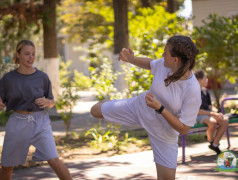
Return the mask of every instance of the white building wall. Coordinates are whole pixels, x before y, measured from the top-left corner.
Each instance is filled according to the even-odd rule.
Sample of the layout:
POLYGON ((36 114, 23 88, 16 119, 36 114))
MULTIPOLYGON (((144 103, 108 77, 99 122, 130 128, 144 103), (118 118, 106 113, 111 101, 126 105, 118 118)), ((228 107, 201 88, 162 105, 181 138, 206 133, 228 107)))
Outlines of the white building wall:
POLYGON ((201 26, 202 24, 202 20, 207 18, 209 14, 213 14, 215 13, 220 16, 226 16, 226 17, 238 14, 238 0, 192 0, 193 16, 194 17, 193 22, 193 26, 201 26))
POLYGON ((80 46, 83 46, 83 48, 78 49, 79 45, 79 44, 76 44, 72 42, 73 43, 68 44, 67 42, 65 45, 65 61, 72 60, 72 65, 71 63, 70 69, 72 72, 76 69, 77 71, 82 73, 87 76, 90 76, 90 73, 88 69, 90 62, 90 60, 83 57, 87 56, 87 44, 80 44, 80 46))

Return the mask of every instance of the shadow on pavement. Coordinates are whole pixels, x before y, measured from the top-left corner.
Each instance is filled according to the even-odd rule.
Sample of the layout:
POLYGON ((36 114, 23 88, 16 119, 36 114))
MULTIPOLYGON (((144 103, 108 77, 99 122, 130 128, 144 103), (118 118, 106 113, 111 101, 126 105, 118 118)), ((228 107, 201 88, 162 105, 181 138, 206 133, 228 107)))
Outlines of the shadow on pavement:
MULTIPOLYGON (((122 178, 117 178, 117 171, 115 172, 111 172, 111 169, 107 171, 107 167, 108 168, 113 166, 116 170, 117 166, 118 168, 131 164, 128 162, 114 162, 110 161, 110 162, 98 160, 95 161, 85 162, 79 162, 65 163, 66 166, 70 169, 72 176, 74 180, 121 180, 138 179, 155 180, 155 178, 151 177, 150 176, 143 173, 137 173, 133 174, 133 169, 131 169, 132 174, 131 172, 129 175, 125 176, 122 178), (94 174, 90 173, 90 171, 97 168, 98 167, 104 172, 98 174, 98 176, 95 172, 94 174), (102 166, 104 169, 102 170, 102 166), (90 174, 90 178, 89 176, 88 174, 90 174)), ((12 178, 14 180, 23 180, 50 179, 57 179, 57 178, 53 170, 48 166, 42 166, 40 167, 28 168, 22 169, 18 169, 14 170, 12 178)))
MULTIPOLYGON (((178 175, 195 176, 196 176, 196 180, 202 180, 207 178, 212 179, 220 180, 221 179, 225 179, 234 180, 238 179, 238 172, 225 172, 215 171, 215 170, 217 167, 217 155, 213 153, 214 154, 206 154, 202 153, 204 154, 200 154, 192 155, 190 157, 191 161, 190 159, 186 164, 179 163, 178 165, 177 172, 178 175)), ((238 148, 232 148, 234 149, 230 149, 236 156, 237 158, 238 152, 238 148)))

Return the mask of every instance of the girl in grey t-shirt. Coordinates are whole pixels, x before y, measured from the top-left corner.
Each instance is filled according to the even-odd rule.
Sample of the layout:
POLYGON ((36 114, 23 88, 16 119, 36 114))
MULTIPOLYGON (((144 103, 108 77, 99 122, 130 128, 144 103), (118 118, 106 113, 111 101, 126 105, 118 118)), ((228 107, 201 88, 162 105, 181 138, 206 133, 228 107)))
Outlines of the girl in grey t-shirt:
POLYGON ((6 105, 6 111, 14 111, 10 117, 6 125, 6 132, 3 146, 1 164, 2 162, 2 170, 0 174, 0 177, 4 179, 11 179, 13 167, 26 163, 25 162, 30 145, 34 146, 36 150, 33 156, 33 160, 38 161, 47 161, 56 173, 59 179, 72 179, 72 178, 68 170, 63 163, 59 160, 48 113, 43 109, 47 107, 51 109, 54 105, 54 101, 52 91, 51 83, 47 75, 43 72, 33 67, 33 65, 35 58, 35 46, 30 40, 23 40, 18 43, 16 50, 16 56, 15 60, 19 67, 15 70, 8 73, 0 80, 0 112, 6 105))

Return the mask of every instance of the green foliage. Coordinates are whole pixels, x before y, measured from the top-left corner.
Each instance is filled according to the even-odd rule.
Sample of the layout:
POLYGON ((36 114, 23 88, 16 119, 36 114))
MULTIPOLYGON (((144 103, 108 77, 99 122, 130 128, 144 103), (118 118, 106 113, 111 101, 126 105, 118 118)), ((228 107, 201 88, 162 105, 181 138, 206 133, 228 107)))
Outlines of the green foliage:
POLYGON ((214 15, 210 15, 207 19, 203 21, 203 25, 199 27, 195 27, 194 31, 193 36, 196 41, 197 46, 199 47, 200 51, 198 58, 197 68, 204 69, 208 73, 208 77, 214 80, 214 82, 212 85, 212 89, 215 95, 217 104, 219 104, 219 99, 221 90, 216 86, 219 82, 222 86, 228 79, 231 83, 235 83, 237 81, 238 63, 238 17, 228 17, 230 18, 214 15))
MULTIPOLYGON (((136 56, 148 56, 154 59, 162 56, 163 51, 165 43, 167 38, 171 36, 179 33, 180 34, 188 35, 188 31, 183 27, 185 27, 185 23, 184 19, 176 16, 176 14, 171 14, 166 12, 163 7, 159 6, 154 6, 154 9, 148 8, 138 8, 135 13, 129 12, 129 34, 131 47, 134 51, 136 56)), ((131 69, 131 66, 125 67, 126 77, 127 82, 128 86, 128 90, 119 94, 116 90, 114 86, 114 82, 117 76, 117 72, 113 73, 111 64, 107 57, 103 56, 102 52, 105 51, 100 47, 98 47, 99 51, 93 50, 93 56, 91 56, 91 61, 94 65, 94 67, 90 69, 92 73, 93 85, 95 89, 98 93, 98 100, 105 99, 105 98, 110 99, 120 97, 129 97, 136 94, 139 94, 144 91, 149 89, 153 78, 150 71, 139 68, 134 66, 131 69), (99 64, 103 64, 99 67, 98 66, 99 64)), ((112 44, 109 39, 107 44, 112 44)), ((109 36, 113 36, 110 33, 109 36)))
POLYGON ((7 112, 3 111, 0 111, 0 126, 5 126, 10 116, 13 112, 11 111, 7 112))
POLYGON ((76 70, 74 70, 73 85, 75 87, 77 87, 77 89, 82 90, 87 90, 92 86, 92 82, 90 78, 84 75, 82 74, 84 73, 80 73, 76 70))
POLYGON ((178 33, 186 35, 188 34, 188 30, 185 29, 185 20, 179 17, 174 13, 172 14, 165 11, 164 7, 155 5, 153 9, 149 8, 139 8, 137 13, 135 15, 131 12, 128 13, 129 19, 129 34, 131 45, 133 49, 139 52, 138 54, 142 54, 148 56, 152 58, 161 57, 165 43, 167 38, 178 33))
POLYGON ((225 113, 236 114, 238 114, 238 108, 237 101, 226 101, 224 105, 225 113))
POLYGON ((61 117, 65 124, 66 128, 66 135, 67 135, 69 130, 70 124, 70 122, 72 118, 72 111, 73 107, 76 103, 79 98, 79 95, 77 95, 77 88, 72 86, 76 83, 72 80, 72 78, 69 69, 68 69, 71 64, 71 61, 66 62, 68 63, 61 62, 60 67, 60 86, 61 84, 62 91, 59 95, 56 103, 56 107, 60 112, 61 117))
POLYGON ((135 67, 129 68, 128 68, 126 77, 125 78, 128 84, 128 87, 129 93, 131 96, 138 95, 147 90, 149 90, 150 87, 153 79, 153 76, 149 70, 145 70, 140 68, 138 68, 134 66, 135 67))
POLYGON ((15 1, 5 0, 6 1, 1 1, 0 9, 0 59, 3 58, 8 57, 8 56, 12 57, 12 55, 15 51, 16 44, 21 40, 24 39, 32 39, 33 35, 38 35, 40 31, 41 17, 41 13, 38 9, 37 11, 36 8, 40 7, 39 1, 41 1, 42 0, 37 0, 33 2, 30 2, 26 0, 19 1, 19 2, 15 1))
MULTIPOLYGON (((162 55, 167 38, 176 34, 188 35, 189 31, 185 29, 185 22, 183 18, 179 18, 175 13, 173 14, 166 12, 162 6, 154 6, 154 9, 148 8, 138 8, 136 15, 129 11, 129 21, 130 25, 129 27, 131 47, 134 51, 136 56, 147 56, 153 59, 162 57, 162 55)), ((126 79, 128 83, 129 91, 130 95, 137 95, 149 89, 153 79, 153 75, 147 70, 142 69, 137 67, 133 67, 127 71, 126 79)))
MULTIPOLYGON (((186 135, 186 144, 190 145, 193 144, 207 142, 206 136, 206 132, 200 132, 202 133, 190 134, 186 135)), ((182 136, 179 136, 178 145, 181 146, 182 146, 182 136)))
POLYGON ((220 70, 219 73, 224 77, 223 80, 227 79, 234 83, 234 79, 231 77, 237 76, 238 66, 238 55, 237 57, 238 51, 238 17, 228 18, 220 16, 214 15, 210 15, 207 19, 203 21, 203 26, 199 27, 195 27, 193 35, 196 40, 196 43, 200 49, 200 53, 203 58, 203 62, 205 62, 201 68, 207 69, 207 67, 211 68, 216 71, 220 70))
MULTIPOLYGON (((168 1, 169 0, 147 0, 149 1, 144 1, 145 4, 152 8, 157 5, 157 6, 159 5, 165 8, 166 8, 168 1)), ((143 3, 142 1, 134 0, 130 0, 128 1, 129 5, 129 9, 133 9, 137 10, 139 8, 143 7, 143 3)), ((175 9, 179 9, 179 8, 183 7, 184 0, 176 0, 176 3, 174 3, 175 7, 175 9)))
POLYGON ((0 57, 0 79, 8 72, 9 72, 13 70, 17 67, 17 65, 10 63, 10 61, 6 58, 11 58, 9 57, 5 57, 4 59, 0 57))
POLYGON ((108 60, 110 59, 104 58, 103 61, 104 61, 102 65, 98 67, 94 68, 95 67, 90 67, 91 74, 91 78, 93 83, 93 85, 98 94, 97 96, 96 96, 98 100, 109 99, 115 97, 115 95, 117 92, 116 88, 114 86, 114 81, 116 80, 117 74, 112 71, 112 62, 108 60))
MULTIPOLYGON (((96 150, 104 151, 108 149, 109 148, 105 147, 105 144, 108 145, 108 143, 106 143, 109 139, 109 134, 112 132, 109 130, 105 133, 99 132, 96 128, 92 128, 88 130, 85 134, 85 136, 91 135, 93 138, 93 139, 90 144, 91 144, 91 147, 98 149, 96 150)), ((113 139, 115 138, 110 138, 113 139)))
MULTIPOLYGON (((104 52, 110 51, 113 44, 113 22, 114 20, 112 2, 110 1, 93 1, 71 0, 67 0, 62 2, 60 10, 61 15, 60 18, 65 28, 61 29, 63 33, 67 34, 74 40, 82 42, 86 41, 89 42, 89 58, 91 65, 90 69, 93 86, 98 93, 97 100, 110 99, 122 97, 129 97, 135 94, 139 94, 144 91, 149 89, 151 83, 153 78, 149 71, 138 68, 137 67, 127 68, 125 77, 129 88, 125 92, 119 93, 115 88, 114 83, 118 76, 118 72, 113 72, 112 68, 111 57, 104 52), (74 6, 77 1, 78 5, 74 6)), ((166 12, 163 6, 158 6, 153 3, 152 2, 153 8, 139 8, 138 2, 134 1, 129 3, 130 9, 128 15, 130 44, 135 53, 136 56, 148 56, 154 59, 162 56, 165 43, 167 38, 178 33, 181 34, 187 35, 186 24, 183 18, 177 17, 177 15, 166 12)))
POLYGON ((195 134, 190 134, 186 136, 186 140, 187 140, 192 143, 197 143, 206 141, 206 137, 205 139, 206 134, 204 133, 199 133, 195 134))
MULTIPOLYGON (((16 66, 15 64, 11 64, 10 61, 6 61, 9 59, 5 59, 1 58, 1 55, 0 58, 0 79, 8 72, 12 71, 13 70, 17 67, 16 66), (5 63, 6 62, 8 63, 5 63)), ((13 112, 10 112, 0 111, 0 126, 5 126, 9 118, 12 113, 13 112)), ((7 58, 6 56, 5 58, 7 58)))
POLYGON ((106 41, 105 43, 99 44, 91 44, 89 51, 89 56, 91 62, 91 66, 89 69, 91 73, 91 75, 92 85, 96 92, 97 92, 97 96, 96 96, 98 100, 108 99, 119 98, 127 97, 127 91, 123 92, 122 93, 117 91, 117 90, 114 83, 117 78, 117 76, 121 74, 113 71, 113 64, 112 60, 108 59, 111 58, 106 41))
POLYGON ((76 41, 80 42, 84 42, 90 39, 95 39, 99 42, 103 42, 108 39, 108 34, 112 33, 113 25, 113 18, 114 18, 113 14, 112 1, 96 1, 74 0, 66 0, 61 2, 61 6, 58 8, 60 21, 62 22, 64 28, 62 28, 60 32, 68 34, 70 39, 76 41))
MULTIPOLYGON (((84 42, 88 40, 88 39, 92 39, 96 41, 95 43, 100 43, 107 42, 111 45, 113 45, 113 28, 114 18, 113 5, 113 1, 109 0, 64 0, 58 8, 58 12, 59 20, 62 24, 61 33, 69 35, 70 40, 84 42)), ((133 15, 132 19, 141 13, 142 6, 141 1, 130 0, 128 3, 128 9, 133 15)), ((164 9, 167 4, 165 0, 160 0, 158 1, 150 1, 151 8, 142 8, 144 9, 148 9, 154 13, 154 12, 158 11, 158 7, 164 9)), ((161 11, 159 11, 156 15, 151 18, 151 13, 145 13, 140 16, 148 16, 147 20, 156 24, 155 20, 158 20, 157 17, 161 11)), ((169 12, 164 16, 160 16, 160 20, 170 18, 169 20, 171 20, 169 12)), ((176 4, 177 8, 183 4, 184 0, 177 0, 176 4)), ((169 25, 167 29, 170 31, 176 24, 174 23, 169 25)), ((142 28, 142 26, 137 26, 138 30, 142 28)), ((180 27, 180 25, 177 25, 176 28, 180 27)), ((131 26, 131 22, 129 22, 129 26, 131 26)), ((174 18, 175 16, 177 15, 173 14, 174 18)), ((150 11, 144 10, 148 12, 150 11)), ((129 17, 129 21, 131 20, 129 17)))
POLYGON ((106 151, 114 149, 117 153, 118 152, 122 149, 120 148, 127 146, 131 143, 136 143, 137 141, 137 139, 135 138, 131 138, 129 137, 129 133, 125 133, 124 135, 125 136, 120 138, 120 130, 119 130, 121 126, 118 124, 114 124, 116 125, 109 124, 108 127, 110 129, 106 130, 102 129, 99 124, 97 127, 89 129, 85 134, 85 136, 90 136, 94 139, 90 142, 91 147, 96 149, 100 151, 101 152, 106 151))
MULTIPOLYGON (((113 45, 113 25, 114 19, 112 1, 94 1, 72 0, 66 0, 61 3, 60 12, 60 20, 64 26, 61 31, 66 34, 75 41, 83 42, 87 41, 90 45, 89 50, 89 58, 92 67, 90 69, 94 87, 98 94, 98 98, 99 100, 107 98, 128 97, 132 94, 138 94, 143 91, 149 89, 153 77, 150 72, 136 67, 126 71, 127 72, 126 76, 129 88, 127 91, 121 93, 117 93, 114 83, 118 74, 112 71, 112 65, 109 61, 110 57, 103 52, 110 51, 113 45), (76 6, 75 3, 79 3, 76 6)), ((188 30, 186 30, 186 24, 183 18, 178 17, 175 13, 172 14, 165 11, 165 6, 164 2, 150 2, 153 8, 140 8, 140 2, 134 1, 129 1, 129 9, 128 16, 130 44, 131 48, 135 51, 137 56, 148 56, 154 59, 160 57, 161 57, 167 38, 175 34, 188 34, 188 30), (162 3, 164 5, 162 6, 155 5, 162 3)))

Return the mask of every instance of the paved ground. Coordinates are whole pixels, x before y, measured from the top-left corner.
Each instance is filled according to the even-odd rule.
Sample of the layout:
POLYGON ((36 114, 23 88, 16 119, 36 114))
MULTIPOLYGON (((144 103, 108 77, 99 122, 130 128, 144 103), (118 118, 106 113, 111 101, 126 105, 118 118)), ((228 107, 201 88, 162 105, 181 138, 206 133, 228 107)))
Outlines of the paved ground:
MULTIPOLYGON (((108 158, 104 157, 105 158, 91 159, 83 161, 72 160, 74 161, 64 162, 69 169, 73 176, 73 179, 78 180, 128 180, 132 179, 151 180, 156 180, 156 172, 152 156, 153 156, 152 151, 146 151, 144 152, 114 156, 108 158)), ((224 180, 222 179, 230 180, 234 180, 238 179, 238 172, 215 172, 216 164, 216 155, 212 152, 208 150, 206 143, 202 143, 195 146, 190 147, 186 148, 187 154, 187 164, 181 164, 181 148, 179 148, 178 166, 177 170, 176 179, 181 180, 207 180, 208 178, 212 180, 224 180)), ((15 170, 13 176, 13 180, 33 180, 37 179, 48 180, 56 180, 57 178, 52 170, 47 166, 46 166, 32 168, 15 170)), ((232 146, 231 150, 238 156, 238 138, 233 137, 232 140, 232 146)), ((226 145, 225 140, 220 143, 226 145)))
MULTIPOLYGON (((66 165, 69 169, 73 176, 73 179, 78 180, 127 180, 131 179, 152 180, 156 180, 156 170, 153 161, 153 156, 152 151, 146 151, 144 152, 108 157, 79 161, 76 159, 65 162, 66 165)), ((216 172, 214 171, 217 166, 216 161, 217 156, 213 152, 209 150, 206 142, 193 145, 186 147, 186 160, 187 164, 181 164, 181 158, 182 151, 180 146, 179 148, 178 157, 178 166, 176 175, 176 179, 181 180, 204 180, 211 179, 222 180, 220 179, 233 180, 238 179, 238 172, 216 172)), ((96 102, 92 95, 86 93, 78 104, 74 109, 74 118, 72 119, 71 130, 76 131, 87 130, 98 122, 98 120, 92 117, 89 113, 90 107, 96 102)), ((13 180, 51 180, 58 179, 52 170, 47 166, 46 166, 14 170, 13 176, 13 180)), ((231 130, 231 151, 235 153, 238 157, 238 126, 229 129, 231 130)), ((63 121, 53 121, 52 124, 54 135, 61 135, 65 133, 63 121)), ((221 150, 226 150, 227 144, 225 136, 220 143, 221 150)), ((0 145, 1 147, 4 133, 4 128, 0 128, 0 145)), ((128 128, 127 126, 122 128, 128 128)))

